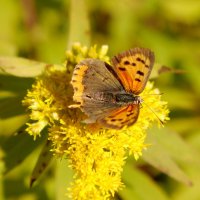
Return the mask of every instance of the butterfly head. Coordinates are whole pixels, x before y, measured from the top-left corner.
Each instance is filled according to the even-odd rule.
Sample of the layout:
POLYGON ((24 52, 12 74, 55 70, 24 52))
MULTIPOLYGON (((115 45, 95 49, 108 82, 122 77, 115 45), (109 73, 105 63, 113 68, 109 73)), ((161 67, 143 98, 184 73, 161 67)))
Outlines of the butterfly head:
POLYGON ((134 95, 136 104, 140 104, 143 103, 143 99, 139 96, 135 96, 134 95))

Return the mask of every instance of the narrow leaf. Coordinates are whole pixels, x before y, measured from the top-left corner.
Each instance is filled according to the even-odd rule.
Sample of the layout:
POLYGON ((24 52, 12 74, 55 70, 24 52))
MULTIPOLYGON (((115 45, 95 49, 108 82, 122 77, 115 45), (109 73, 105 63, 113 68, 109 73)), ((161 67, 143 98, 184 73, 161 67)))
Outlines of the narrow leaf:
POLYGON ((51 146, 51 142, 47 140, 41 151, 35 166, 32 173, 30 183, 30 187, 32 187, 33 183, 40 178, 43 173, 44 173, 46 168, 48 167, 51 162, 52 158, 52 152, 50 152, 51 146))
POLYGON ((124 189, 119 193, 122 198, 122 199, 127 200, 137 199, 138 200, 147 200, 152 199, 167 200, 169 199, 162 189, 151 179, 145 174, 141 171, 139 169, 135 168, 131 161, 126 163, 123 174, 123 180, 126 186, 126 188, 124 189))
POLYGON ((156 134, 160 134, 158 133, 150 134, 148 134, 148 137, 147 142, 151 144, 152 144, 147 150, 143 152, 143 159, 150 164, 162 172, 179 181, 187 185, 192 185, 192 183, 191 181, 181 168, 178 166, 176 162, 171 155, 169 150, 168 150, 160 143, 156 137, 156 134))
POLYGON ((33 141, 33 138, 25 132, 24 127, 22 129, 10 137, 3 143, 1 147, 4 153, 3 162, 4 160, 5 166, 5 173, 7 173, 15 167, 22 163, 25 158, 40 144, 43 139, 43 137, 39 138, 35 141, 33 141))
POLYGON ((199 156, 197 151, 196 151, 187 143, 183 140, 180 135, 173 131, 167 128, 163 128, 158 131, 160 132, 156 132, 156 129, 152 128, 150 131, 151 136, 149 137, 154 137, 154 141, 156 140, 165 150, 171 157, 182 164, 187 163, 191 163, 200 166, 200 160, 196 159, 199 156))

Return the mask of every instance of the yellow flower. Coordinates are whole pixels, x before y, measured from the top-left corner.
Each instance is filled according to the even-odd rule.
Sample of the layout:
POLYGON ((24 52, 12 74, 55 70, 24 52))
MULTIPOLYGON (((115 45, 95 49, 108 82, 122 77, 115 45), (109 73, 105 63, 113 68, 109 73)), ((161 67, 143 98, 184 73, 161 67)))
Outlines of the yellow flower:
POLYGON ((88 48, 77 43, 73 45, 72 50, 66 52, 66 64, 62 66, 48 66, 43 75, 37 78, 34 84, 22 103, 30 110, 30 116, 31 122, 28 123, 27 132, 35 138, 40 135, 43 128, 48 125, 48 139, 52 141, 52 150, 55 155, 66 156, 70 162, 70 166, 75 172, 74 181, 69 191, 71 198, 79 200, 97 200, 110 199, 120 188, 124 187, 121 181, 121 173, 127 157, 127 151, 137 159, 142 155, 142 150, 147 147, 144 142, 146 137, 146 129, 150 126, 153 121, 160 119, 163 121, 168 120, 168 114, 167 103, 161 100, 161 96, 158 89, 153 89, 153 83, 148 82, 146 87, 141 96, 144 101, 143 107, 140 112, 138 120, 133 126, 123 128, 122 130, 95 129, 95 127, 85 125, 81 122, 84 116, 79 109, 70 109, 67 107, 73 103, 72 99, 73 93, 72 87, 70 84, 72 72, 76 64, 85 58, 98 58, 109 63, 109 58, 107 55, 108 46, 102 46, 98 51, 96 46, 88 48))

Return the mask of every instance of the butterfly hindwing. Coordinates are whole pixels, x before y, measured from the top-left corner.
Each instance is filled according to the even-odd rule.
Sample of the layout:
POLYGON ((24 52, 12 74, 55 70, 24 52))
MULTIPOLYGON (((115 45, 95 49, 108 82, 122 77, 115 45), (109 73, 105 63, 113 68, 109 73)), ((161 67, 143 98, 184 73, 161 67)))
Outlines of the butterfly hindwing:
POLYGON ((127 105, 116 109, 109 113, 108 115, 101 119, 97 120, 98 121, 106 127, 110 128, 119 129, 120 129, 125 126, 129 126, 135 123, 137 120, 139 113, 139 104, 130 104, 132 105, 127 105))
POLYGON ((117 55, 113 57, 112 61, 113 65, 113 69, 115 70, 119 77, 124 87, 127 92, 132 92, 137 95, 138 94, 142 92, 146 84, 152 69, 154 62, 154 56, 153 52, 148 49, 144 48, 134 48, 117 55))

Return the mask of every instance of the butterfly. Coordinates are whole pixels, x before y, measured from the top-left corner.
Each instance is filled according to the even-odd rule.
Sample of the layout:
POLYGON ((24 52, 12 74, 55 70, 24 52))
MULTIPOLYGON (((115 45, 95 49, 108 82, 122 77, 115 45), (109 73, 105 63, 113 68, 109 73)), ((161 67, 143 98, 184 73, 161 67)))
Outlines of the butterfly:
POLYGON ((126 126, 132 125, 137 121, 140 110, 140 106, 143 101, 139 95, 143 91, 148 80, 154 63, 154 53, 150 50, 146 48, 133 48, 114 56, 111 60, 111 65, 98 59, 88 58, 77 64, 73 72, 71 82, 74 91, 73 100, 78 104, 74 105, 71 105, 70 108, 76 108, 78 107, 89 117, 83 122, 88 123, 98 123, 104 127, 114 129, 120 129, 126 126))

